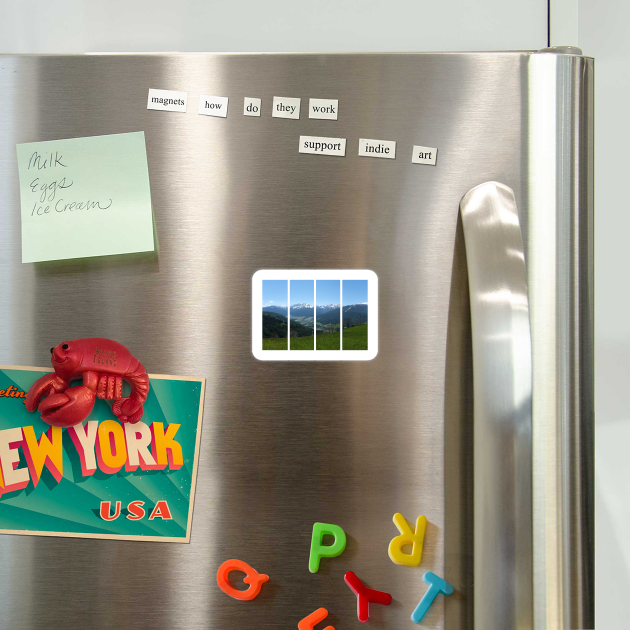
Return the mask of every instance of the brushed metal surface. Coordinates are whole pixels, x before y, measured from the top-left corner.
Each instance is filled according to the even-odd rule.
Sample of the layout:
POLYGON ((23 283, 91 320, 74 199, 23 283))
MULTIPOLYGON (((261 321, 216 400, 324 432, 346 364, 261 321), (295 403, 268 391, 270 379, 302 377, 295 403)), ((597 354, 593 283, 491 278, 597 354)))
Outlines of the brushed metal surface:
POLYGON ((466 193, 460 204, 467 259, 471 308, 474 387, 474 627, 486 630, 501 630, 507 628, 531 628, 533 624, 532 542, 532 351, 525 256, 518 212, 513 191, 499 182, 486 182, 466 193))
MULTIPOLYGON (((468 628, 472 623, 472 400, 468 294, 461 264, 463 250, 457 227, 459 202, 464 193, 483 181, 499 180, 514 189, 528 247, 531 188, 529 53, 395 55, 259 55, 1 56, 0 70, 0 363, 45 365, 48 348, 59 339, 84 336, 112 336, 129 347, 150 372, 206 376, 207 392, 191 544, 181 545, 0 536, 0 625, 9 628, 201 628, 224 629, 293 627, 313 609, 326 605, 336 628, 358 626, 355 598, 343 583, 343 572, 353 570, 372 587, 386 589, 395 596, 391 607, 374 607, 370 623, 376 628, 403 628, 425 589, 421 576, 425 569, 446 577, 457 589, 448 602, 438 597, 423 627, 468 628), (158 246, 158 253, 25 265, 20 264, 19 190, 15 159, 16 142, 145 130, 158 246), (261 268, 367 268, 379 275, 379 355, 371 362, 330 364, 257 362, 250 353, 251 275, 261 268), (394 566, 387 557, 387 543, 396 533, 390 518, 398 510, 411 519, 422 513, 429 519, 421 569, 394 566), (216 587, 215 572, 222 561, 235 555, 270 575, 271 581, 256 600, 246 605, 228 598, 216 587), (348 532, 347 552, 312 576, 307 569, 311 525, 315 520, 338 523, 348 532), (269 110, 273 95, 301 97, 304 112, 309 97, 339 98, 339 121, 272 119, 269 110), (347 137, 346 158, 297 155, 298 135, 347 137), (148 87, 189 91, 188 114, 146 111, 148 87), (358 137, 398 140, 396 161, 358 158, 358 137), (229 96, 231 110, 226 120, 196 115, 200 93, 229 96), (437 167, 411 165, 412 144, 439 147, 437 167), (244 95, 263 98, 262 118, 242 117, 240 109, 244 95)), ((575 58, 587 74, 589 61, 575 58)))
POLYGON ((594 501, 593 478, 594 448, 593 348, 593 61, 576 56, 541 53, 530 56, 528 109, 530 113, 528 161, 528 226, 530 234, 526 247, 533 347, 534 542, 535 628, 594 628, 594 501))

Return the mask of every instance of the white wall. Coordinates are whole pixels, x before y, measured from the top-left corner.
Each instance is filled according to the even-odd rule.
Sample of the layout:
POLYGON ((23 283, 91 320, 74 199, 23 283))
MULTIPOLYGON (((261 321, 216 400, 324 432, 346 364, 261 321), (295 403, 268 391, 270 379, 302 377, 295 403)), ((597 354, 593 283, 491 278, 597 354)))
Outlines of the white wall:
POLYGON ((630 294, 627 278, 630 225, 630 204, 623 188, 628 179, 630 169, 627 148, 630 144, 630 48, 627 42, 630 34, 630 3, 626 0, 579 0, 578 41, 584 53, 595 57, 595 383, 596 435, 596 628, 628 628, 630 581, 630 294))
POLYGON ((547 0, 338 0, 0 0, 0 52, 12 52, 197 51, 292 51, 298 52, 536 49, 547 46, 547 0))

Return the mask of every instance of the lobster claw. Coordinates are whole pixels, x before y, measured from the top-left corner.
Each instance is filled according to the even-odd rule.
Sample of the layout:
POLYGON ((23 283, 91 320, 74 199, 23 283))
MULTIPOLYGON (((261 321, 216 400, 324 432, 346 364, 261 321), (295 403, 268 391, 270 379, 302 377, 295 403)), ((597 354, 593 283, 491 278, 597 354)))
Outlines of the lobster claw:
POLYGON ((142 403, 132 397, 114 401, 112 408, 113 413, 115 414, 121 423, 126 423, 135 424, 143 417, 143 407, 142 403))
POLYGON ((68 383, 54 373, 50 373, 39 378, 29 389, 25 400, 26 409, 30 412, 35 411, 42 398, 64 389, 68 386, 68 383))
POLYGON ((95 399, 95 392, 82 385, 69 388, 64 393, 57 393, 50 395, 41 402, 38 409, 41 414, 41 419, 52 426, 67 427, 76 425, 82 422, 88 417, 94 405, 95 399))

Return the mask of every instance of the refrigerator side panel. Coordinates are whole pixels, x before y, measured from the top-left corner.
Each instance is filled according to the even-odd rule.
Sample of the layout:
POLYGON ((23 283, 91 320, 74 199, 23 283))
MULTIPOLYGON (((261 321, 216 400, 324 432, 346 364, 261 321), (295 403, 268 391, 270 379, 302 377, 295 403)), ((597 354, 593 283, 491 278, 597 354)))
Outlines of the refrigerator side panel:
POLYGON ((594 624, 593 582, 594 578, 593 397, 593 59, 544 52, 530 56, 528 68, 529 81, 527 151, 528 182, 524 221, 527 226, 526 246, 533 346, 534 544, 535 627, 592 628, 594 624))

